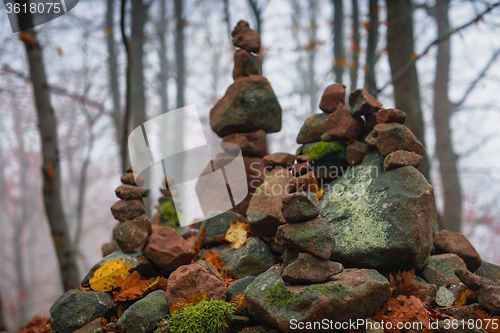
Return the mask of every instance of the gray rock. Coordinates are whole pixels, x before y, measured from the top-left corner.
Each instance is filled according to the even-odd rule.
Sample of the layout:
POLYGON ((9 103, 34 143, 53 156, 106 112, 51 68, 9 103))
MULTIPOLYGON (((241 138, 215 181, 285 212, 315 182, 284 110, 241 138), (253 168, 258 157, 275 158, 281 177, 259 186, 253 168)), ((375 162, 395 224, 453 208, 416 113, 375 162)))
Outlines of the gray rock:
POLYGON ((145 297, 132 304, 122 315, 115 324, 126 333, 152 332, 156 329, 157 325, 168 313, 168 305, 166 296, 164 291, 158 290, 149 294, 145 297))
POLYGON ((282 272, 281 275, 284 281, 293 284, 310 284, 321 283, 326 281, 333 276, 342 272, 343 268, 342 264, 328 260, 321 259, 308 253, 299 253, 298 258, 285 267, 282 272))
POLYGON ((117 243, 124 252, 133 252, 136 250, 140 251, 148 239, 152 231, 151 222, 146 216, 142 218, 137 218, 133 220, 126 221, 113 229, 113 237, 117 243))
POLYGON ((206 231, 203 240, 202 245, 205 246, 210 246, 208 247, 219 245, 218 238, 224 238, 232 220, 235 220, 239 222, 245 222, 245 217, 239 214, 230 211, 226 211, 221 214, 218 212, 209 212, 205 220, 201 223, 200 230, 206 227, 206 231))
POLYGON ((115 260, 121 259, 125 260, 125 264, 130 264, 132 269, 136 267, 141 263, 138 259, 139 253, 136 252, 126 253, 120 250, 121 251, 116 251, 108 255, 102 259, 96 264, 94 265, 83 279, 80 285, 85 285, 89 283, 89 281, 93 276, 96 270, 106 263, 115 260))
POLYGON ((299 132, 295 141, 299 144, 305 144, 314 142, 321 141, 322 134, 326 132, 325 122, 328 115, 327 113, 323 113, 319 114, 315 114, 311 115, 306 119, 299 132))
MULTIPOLYGON (((467 269, 465 263, 461 258, 454 254, 450 254, 446 254, 434 255, 430 257, 429 263, 425 269, 424 267, 424 275, 427 267, 432 268, 440 273, 445 276, 448 281, 457 283, 461 281, 455 273, 456 270, 461 269, 467 269)), ((432 282, 428 281, 430 283, 432 282)))
POLYGON ((318 217, 313 220, 303 223, 286 224, 279 227, 276 236, 276 241, 278 245, 281 245, 291 249, 297 252, 307 252, 321 258, 326 260, 329 259, 335 247, 336 243, 330 228, 322 218, 318 217))
POLYGON ((304 330, 293 329, 290 324, 293 318, 298 322, 317 321, 326 318, 334 322, 360 318, 366 318, 373 314, 377 305, 381 305, 391 297, 391 291, 389 283, 384 277, 374 270, 347 269, 333 277, 331 281, 325 283, 306 286, 286 285, 280 275, 280 269, 273 267, 256 278, 247 288, 245 292, 248 302, 248 310, 251 316, 266 324, 274 327, 284 332, 304 332, 304 330))
POLYGON ((316 193, 299 191, 294 193, 287 194, 282 196, 282 202, 281 211, 286 222, 289 223, 293 223, 302 222, 313 219, 320 214, 319 206, 319 202, 316 193))
POLYGON ((233 84, 228 88, 223 98, 217 102, 210 112, 210 124, 212 128, 221 138, 232 133, 244 133, 262 129, 268 133, 277 132, 281 130, 282 111, 277 98, 271 86, 265 77, 252 75, 252 76, 237 78, 233 84))
POLYGON ((50 312, 52 329, 62 333, 72 333, 94 320, 103 316, 113 307, 113 299, 109 294, 105 293, 91 292, 74 290, 70 290, 60 297, 52 306, 49 311, 50 312))
POLYGON ((476 272, 476 274, 492 281, 498 285, 500 285, 500 266, 495 265, 491 263, 483 261, 482 265, 480 267, 476 272))
POLYGON ((383 270, 421 268, 427 263, 432 247, 437 220, 437 216, 433 188, 419 171, 412 167, 403 167, 383 173, 383 156, 374 151, 364 158, 363 162, 338 179, 324 186, 324 194, 320 202, 321 215, 327 222, 337 242, 337 246, 333 250, 331 260, 340 262, 347 267, 357 267, 381 269, 383 270))
POLYGON ((227 290, 226 295, 226 300, 228 301, 238 295, 243 294, 248 285, 252 283, 254 281, 256 277, 252 276, 248 276, 237 280, 230 285, 227 290))
POLYGON ((298 148, 296 155, 304 155, 308 156, 310 160, 309 162, 313 168, 313 172, 318 179, 333 179, 341 175, 343 171, 347 166, 345 146, 341 141, 335 141, 327 142, 321 141, 312 143, 306 144, 298 148))

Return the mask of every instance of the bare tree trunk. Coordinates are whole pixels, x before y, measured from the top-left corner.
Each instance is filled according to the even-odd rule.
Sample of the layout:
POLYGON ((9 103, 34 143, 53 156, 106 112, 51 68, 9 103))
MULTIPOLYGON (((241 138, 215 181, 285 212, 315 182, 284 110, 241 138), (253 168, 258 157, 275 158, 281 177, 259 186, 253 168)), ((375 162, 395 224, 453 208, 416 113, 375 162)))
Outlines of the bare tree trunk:
POLYGON ((255 30, 260 34, 262 34, 262 21, 263 23, 262 13, 265 6, 267 6, 267 1, 263 8, 258 6, 258 1, 256 0, 247 0, 249 4, 253 14, 255 21, 256 25, 256 29, 255 30))
MULTIPOLYGON (((451 138, 450 118, 453 108, 448 97, 449 74, 449 70, 451 58, 450 53, 450 39, 438 44, 437 54, 436 71, 434 86, 433 116, 436 140, 436 155, 439 161, 439 171, 441 176, 444 192, 444 205, 443 224, 444 228, 452 231, 461 232, 462 208, 462 192, 457 167, 458 156, 454 153, 451 138)), ((449 0, 444 0, 436 2, 436 15, 435 17, 438 29, 438 36, 445 35, 450 29, 448 14, 449 6, 449 0)))
POLYGON ((158 51, 158 55, 160 63, 160 72, 158 75, 158 79, 160 84, 159 89, 159 93, 161 101, 161 113, 165 113, 168 112, 169 103, 168 94, 168 71, 167 48, 167 12, 166 8, 167 0, 160 0, 160 17, 156 26, 157 30, 157 37, 158 37, 160 46, 158 51))
POLYGON ((334 64, 333 69, 336 83, 343 83, 343 78, 342 78, 346 62, 344 45, 343 24, 343 0, 333 0, 334 10, 333 24, 334 46, 334 64))
POLYGON ((113 106, 113 113, 116 131, 116 139, 119 147, 121 147, 122 142, 121 137, 123 133, 122 129, 123 123, 121 105, 121 97, 118 77, 117 54, 115 46, 114 33, 114 4, 115 0, 107 0, 106 23, 106 39, 108 51, 108 66, 110 81, 110 88, 112 96, 113 106))
POLYGON ((376 82, 376 78, 375 67, 377 60, 378 29, 379 17, 378 10, 379 12, 378 4, 378 0, 369 0, 369 28, 367 41, 366 54, 365 77, 365 81, 364 88, 371 94, 376 97, 378 93, 376 82))
POLYGON ((226 23, 227 29, 228 37, 231 41, 231 33, 232 27, 230 18, 229 1, 230 0, 222 0, 223 4, 224 12, 224 19, 226 23))
POLYGON ((318 47, 317 42, 317 33, 318 25, 317 21, 318 11, 318 0, 311 0, 307 3, 309 3, 309 32, 310 30, 309 42, 311 46, 307 51, 308 61, 307 60, 308 72, 308 90, 310 98, 310 112, 313 113, 317 110, 319 104, 318 99, 319 87, 316 81, 316 76, 315 67, 317 51, 318 47))
MULTIPOLYGON (((183 0, 174 0, 175 10, 176 25, 175 48, 175 56, 177 71, 176 83, 177 89, 176 104, 177 108, 181 108, 185 106, 185 58, 184 49, 185 45, 184 36, 184 17, 183 0)), ((184 123, 182 117, 176 117, 175 122, 175 127, 178 138, 176 141, 178 152, 183 150, 184 123)), ((183 170, 175 170, 176 174, 182 177, 183 170)), ((181 162, 176 165, 180 167, 181 162)))
MULTIPOLYGON (((44 205, 58 258, 61 276, 64 290, 68 290, 73 286, 78 286, 80 281, 74 249, 72 245, 63 209, 61 197, 61 181, 57 129, 54 112, 50 100, 50 93, 45 72, 42 50, 38 43, 25 43, 25 47, 29 65, 35 103, 38 116, 42 148, 42 161, 44 205)), ((31 26, 31 15, 18 15, 20 28, 24 30, 31 26)), ((36 40, 36 32, 32 29, 27 32, 36 40)))
POLYGON ((352 8, 352 43, 351 48, 352 56, 351 63, 349 68, 350 72, 350 90, 353 91, 357 88, 358 73, 359 63, 360 43, 359 20, 359 15, 358 0, 351 0, 352 8))
MULTIPOLYGON (((387 20, 388 24, 387 33, 387 49, 391 73, 393 77, 401 67, 405 66, 412 58, 414 50, 412 7, 411 0, 386 0, 387 10, 387 20)), ((393 83, 394 90, 395 106, 407 114, 407 119, 405 124, 416 136, 425 145, 424 128, 418 77, 415 64, 406 73, 400 77, 395 79, 393 83)), ((429 173, 429 161, 427 155, 424 155, 423 166, 419 169, 426 178, 430 180, 429 173)))
POLYGON ((126 0, 121 0, 121 6, 120 25, 123 45, 124 45, 126 52, 127 63, 126 70, 126 93, 125 110, 122 125, 122 133, 121 140, 122 138, 121 151, 121 164, 123 173, 127 168, 129 164, 128 153, 127 147, 131 113, 131 80, 132 60, 130 42, 126 35, 125 28, 125 22, 126 16, 125 12, 126 6, 126 0))
POLYGON ((3 299, 0 290, 0 331, 7 331, 7 329, 4 318, 3 311, 3 299))

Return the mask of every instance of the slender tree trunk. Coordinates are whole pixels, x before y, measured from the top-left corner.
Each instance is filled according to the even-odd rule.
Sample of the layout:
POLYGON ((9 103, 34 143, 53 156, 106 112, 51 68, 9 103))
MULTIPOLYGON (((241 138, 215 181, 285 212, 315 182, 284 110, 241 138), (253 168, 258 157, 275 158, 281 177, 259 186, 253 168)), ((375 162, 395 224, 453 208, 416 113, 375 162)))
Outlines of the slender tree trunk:
MULTIPOLYGON (((45 72, 42 50, 38 43, 25 43, 25 47, 29 65, 35 103, 37 112, 41 138, 42 158, 43 188, 44 204, 56 251, 64 290, 68 290, 73 286, 78 286, 80 281, 76 259, 67 226, 61 198, 61 181, 58 142, 56 121, 50 98, 50 92, 45 72)), ((18 15, 21 31, 31 26, 31 15, 18 15)), ((32 29, 25 32, 31 34, 36 41, 36 32, 32 29)))
MULTIPOLYGON (((391 73, 393 77, 397 71, 413 58, 414 47, 413 28, 412 7, 411 0, 386 0, 387 10, 387 49, 391 73)), ((393 81, 395 103, 395 107, 407 113, 407 117, 405 125, 410 129, 423 144, 425 144, 425 137, 418 78, 416 67, 412 66, 405 74, 393 81)), ((424 155, 423 166, 419 169, 426 178, 430 180, 429 173, 429 161, 427 155, 424 155)))
POLYGON ((0 290, 0 331, 7 331, 7 329, 4 318, 3 311, 3 299, 0 290))
POLYGON ((377 60, 378 29, 379 15, 378 0, 369 0, 369 28, 367 41, 366 54, 365 76, 365 80, 364 87, 369 93, 376 97, 378 93, 376 82, 376 76, 375 67, 377 60))
POLYGON ((358 0, 351 0, 352 8, 352 39, 351 48, 352 56, 351 63, 349 68, 350 72, 350 90, 353 91, 357 88, 358 73, 359 63, 360 43, 359 20, 359 15, 358 0))
POLYGON ((334 47, 334 64, 333 69, 336 83, 343 83, 343 74, 346 63, 344 44, 343 25, 343 0, 333 0, 334 10, 333 25, 334 47))
POLYGON ((230 0, 222 0, 223 4, 224 14, 224 19, 226 24, 228 36, 228 37, 231 41, 231 32, 233 27, 232 27, 230 18, 229 1, 230 0))
MULTIPOLYGON (((176 83, 177 89, 176 104, 177 108, 181 108, 185 106, 185 57, 184 50, 185 46, 184 35, 184 17, 183 0, 174 0, 176 24, 175 47, 175 56, 177 71, 176 83)), ((178 151, 183 151, 184 122, 182 117, 176 117, 175 122, 175 128, 178 138, 176 141, 178 151)), ((176 174, 182 177, 183 170, 175 170, 176 174)), ((181 162, 177 164, 180 166, 181 162)))
MULTIPOLYGON (((436 155, 439 161, 439 171, 441 176, 444 192, 444 205, 443 224, 444 228, 452 231, 461 232, 462 211, 462 192, 457 167, 458 156, 453 152, 451 137, 450 118, 452 110, 452 106, 448 96, 450 58, 450 39, 438 44, 437 55, 436 74, 434 85, 434 91, 433 112, 436 141, 436 155)), ((438 29, 438 37, 448 32, 450 28, 448 15, 449 5, 449 0, 443 0, 436 3, 436 15, 435 17, 438 29)))
POLYGON ((121 137, 122 141, 121 148, 121 164, 123 173, 127 168, 129 164, 128 151, 127 147, 128 141, 128 136, 130 128, 131 106, 131 79, 132 61, 130 41, 126 35, 125 29, 126 11, 126 0, 121 0, 121 5, 120 26, 121 30, 122 40, 126 53, 127 64, 126 67, 126 93, 125 110, 123 118, 122 127, 122 135, 121 137))
POLYGON ((167 0, 160 0, 160 17, 158 21, 157 28, 157 36, 159 40, 159 46, 158 55, 160 63, 160 72, 158 75, 158 79, 160 84, 159 89, 159 94, 161 101, 161 113, 165 113, 169 111, 168 86, 168 71, 167 48, 167 10, 166 8, 167 0))
POLYGON ((112 95, 113 107, 113 114, 116 132, 115 135, 119 148, 122 143, 121 137, 123 133, 122 129, 123 123, 121 105, 121 100, 120 87, 118 79, 117 53, 116 50, 114 36, 114 4, 115 0, 107 0, 106 23, 106 38, 108 53, 108 67, 110 82, 110 91, 112 95))
POLYGON ((317 42, 317 31, 318 25, 317 21, 318 11, 318 0, 309 0, 309 28, 310 34, 309 39, 309 43, 311 43, 311 47, 307 50, 307 54, 308 78, 308 84, 310 100, 310 110, 313 114, 317 109, 319 104, 318 99, 319 88, 316 79, 316 74, 315 69, 317 50, 318 49, 317 42))

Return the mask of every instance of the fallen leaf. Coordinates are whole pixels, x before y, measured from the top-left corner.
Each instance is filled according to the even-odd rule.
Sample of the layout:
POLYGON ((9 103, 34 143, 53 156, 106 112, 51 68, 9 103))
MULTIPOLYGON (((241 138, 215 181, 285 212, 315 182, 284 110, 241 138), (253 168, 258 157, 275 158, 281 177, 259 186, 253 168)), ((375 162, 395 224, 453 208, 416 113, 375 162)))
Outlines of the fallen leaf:
POLYGON ((197 258, 198 255, 201 250, 202 245, 204 237, 205 234, 207 229, 205 228, 203 228, 200 232, 198 238, 198 239, 192 246, 192 247, 195 252, 194 258, 197 258))
POLYGON ((435 300, 438 305, 447 309, 451 307, 455 301, 455 295, 449 290, 446 287, 442 286, 438 289, 436 296, 436 300, 435 300))
POLYGON ((18 333, 34 333, 47 332, 51 332, 51 330, 49 320, 47 317, 43 317, 36 315, 38 316, 33 317, 26 325, 21 327, 17 332, 18 333))
POLYGON ((171 305, 170 308, 170 314, 176 313, 175 312, 183 309, 186 307, 195 305, 201 302, 202 301, 210 301, 211 299, 210 295, 207 293, 198 293, 200 294, 195 294, 188 297, 185 301, 181 302, 177 302, 171 305))
POLYGON ((114 292, 113 297, 114 301, 118 302, 122 301, 135 300, 139 299, 143 297, 147 291, 151 290, 151 286, 158 282, 159 277, 154 280, 152 279, 141 279, 141 274, 137 271, 135 271, 123 279, 119 276, 117 276, 117 285, 121 288, 119 292, 114 292))
POLYGON ((93 276, 90 280, 90 288, 95 291, 102 292, 107 292, 118 286, 117 276, 124 279, 129 275, 129 271, 131 267, 131 263, 125 264, 125 259, 119 259, 108 262, 104 264, 96 270, 93 276))
POLYGON ((235 220, 230 222, 230 226, 226 233, 225 238, 229 243, 230 241, 232 249, 238 249, 242 247, 245 243, 249 232, 249 227, 247 222, 239 222, 235 220))
POLYGON ((478 292, 470 289, 468 287, 467 289, 460 293, 459 295, 453 304, 454 307, 458 307, 466 305, 468 300, 472 298, 475 298, 478 292))
POLYGON ((482 321, 482 329, 488 333, 499 333, 500 331, 499 324, 500 326, 500 317, 496 316, 490 315, 483 310, 479 309, 475 311, 476 316, 482 321))
POLYGON ((235 315, 240 313, 247 308, 248 303, 246 298, 244 294, 239 294, 232 298, 229 302, 231 304, 235 307, 235 311, 234 313, 235 315))
POLYGON ((402 271, 404 272, 399 271, 395 277, 391 272, 390 277, 390 281, 391 289, 393 292, 393 297, 396 297, 400 295, 410 296, 413 295, 419 298, 424 292, 419 283, 415 279, 415 269, 408 271, 402 271))

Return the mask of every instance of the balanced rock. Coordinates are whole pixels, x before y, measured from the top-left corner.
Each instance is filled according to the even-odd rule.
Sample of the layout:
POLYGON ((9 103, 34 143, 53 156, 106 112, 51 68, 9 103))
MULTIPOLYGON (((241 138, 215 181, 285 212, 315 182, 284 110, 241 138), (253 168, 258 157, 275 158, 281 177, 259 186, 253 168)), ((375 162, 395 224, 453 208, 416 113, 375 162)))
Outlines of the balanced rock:
POLYGON ((321 142, 306 144, 298 148, 296 155, 305 155, 309 157, 311 166, 312 166, 315 177, 319 179, 333 179, 341 175, 343 168, 347 166, 345 151, 345 146, 341 141, 321 142))
POLYGON ((72 333, 94 320, 103 316, 113 307, 113 299, 109 294, 105 293, 84 291, 74 290, 70 290, 61 296, 50 308, 51 324, 52 329, 62 333, 72 333))
POLYGON ((294 164, 295 159, 295 155, 294 155, 287 153, 282 152, 278 152, 273 154, 267 155, 263 157, 263 160, 265 168, 268 169, 276 167, 281 167, 285 168, 290 167, 294 164))
POLYGON ((152 332, 156 329, 158 324, 169 312, 169 305, 167 302, 166 293, 162 290, 157 290, 147 295, 133 304, 125 310, 116 323, 116 325, 123 333, 152 332))
POLYGON ((292 193, 300 191, 307 191, 311 190, 312 192, 316 192, 315 189, 317 188, 318 184, 317 180, 313 172, 311 171, 307 173, 307 174, 295 177, 295 178, 290 179, 290 180, 287 186, 287 193, 292 193))
POLYGON ((283 332, 310 332, 314 330, 299 330, 290 323, 303 323, 319 321, 325 318, 334 322, 346 322, 360 318, 367 318, 373 314, 376 308, 388 300, 392 294, 389 283, 383 276, 374 270, 347 269, 332 277, 332 281, 320 284, 307 285, 286 285, 281 276, 278 268, 273 267, 256 278, 245 290, 245 294, 248 301, 248 310, 251 316, 283 332))
POLYGON ((140 251, 142 246, 146 243, 152 231, 151 223, 149 219, 144 215, 135 219, 126 221, 113 229, 113 237, 116 241, 120 248, 125 252, 132 252, 139 248, 140 251))
POLYGON ((362 133, 364 128, 364 122, 362 118, 358 117, 353 117, 349 111, 345 106, 341 104, 337 107, 336 111, 329 115, 325 122, 326 131, 328 135, 339 140, 346 141, 350 141, 358 139, 362 133))
POLYGON ((121 199, 125 200, 136 199, 141 199, 142 197, 146 197, 149 195, 149 191, 147 188, 137 187, 139 186, 128 185, 124 184, 124 185, 119 186, 115 191, 116 196, 121 199))
POLYGON ((389 154, 398 150, 404 150, 413 152, 420 155, 424 155, 425 149, 423 145, 407 127, 398 123, 392 123, 388 124, 382 123, 384 124, 377 124, 371 134, 379 151, 383 156, 387 156, 389 154))
POLYGON ((224 238, 226 233, 230 226, 231 221, 245 222, 245 217, 237 213, 229 211, 223 212, 217 212, 209 212, 206 218, 202 223, 200 227, 200 231, 206 229, 203 237, 202 244, 203 247, 209 247, 219 245, 219 239, 224 238))
POLYGON ((341 273, 343 270, 342 264, 322 259, 307 253, 299 253, 297 259, 285 266, 281 274, 284 281, 293 284, 311 284, 324 282, 329 279, 334 275, 341 273))
POLYGON ((319 107, 323 112, 328 113, 332 113, 336 110, 339 105, 344 105, 345 103, 346 90, 346 86, 342 84, 333 84, 326 87, 321 98, 320 102, 319 107))
POLYGON ((402 111, 394 108, 386 109, 383 108, 373 113, 376 119, 377 124, 378 123, 397 123, 404 124, 404 123, 406 119, 406 114, 402 111))
POLYGON ((241 49, 235 52, 234 56, 234 60, 233 79, 236 80, 237 78, 250 76, 251 75, 262 75, 262 65, 261 61, 258 56, 252 55, 247 50, 241 49))
POLYGON ((299 132, 296 138, 297 144, 305 144, 320 141, 322 134, 326 132, 325 122, 328 116, 325 112, 320 114, 314 114, 310 116, 306 119, 299 132))
POLYGON ((141 199, 134 199, 132 200, 120 200, 111 206, 111 211, 115 219, 121 222, 124 222, 128 220, 131 220, 137 217, 146 213, 146 209, 141 199))
POLYGON ((279 227, 276 236, 276 243, 298 252, 307 252, 325 260, 330 258, 335 247, 336 243, 330 228, 323 218, 318 217, 307 222, 301 223, 286 224, 279 227))
POLYGON ((333 250, 331 260, 340 262, 347 267, 375 268, 384 270, 422 268, 427 262, 431 252, 437 219, 433 188, 419 171, 412 167, 404 167, 383 173, 383 155, 373 152, 363 159, 363 163, 359 165, 324 187, 324 194, 320 202, 321 215, 327 222, 338 243, 333 250))
POLYGON ((233 30, 231 34, 233 41, 234 46, 241 48, 249 52, 258 53, 260 49, 261 45, 260 36, 257 32, 250 28, 248 22, 244 21, 245 20, 240 20, 237 25, 233 30))
POLYGON ((408 151, 402 150, 398 150, 391 153, 386 156, 384 162, 384 171, 386 171, 394 169, 405 166, 412 166, 416 168, 420 167, 424 156, 408 151))
POLYGON ((366 115, 370 113, 375 112, 381 108, 382 104, 378 101, 364 89, 360 88, 355 90, 350 94, 349 99, 349 103, 351 110, 352 116, 361 116, 366 115))
POLYGON ((236 133, 230 134, 226 136, 222 139, 222 148, 227 152, 234 155, 235 152, 233 147, 227 147, 230 145, 225 145, 226 142, 233 143, 240 147, 243 156, 256 157, 262 157, 268 154, 267 149, 267 145, 266 132, 262 130, 258 130, 253 132, 245 133, 236 133))
POLYGON ((197 262, 192 264, 182 266, 175 270, 170 276, 168 280, 167 293, 168 301, 172 304, 185 301, 190 296, 202 293, 208 293, 212 299, 225 300, 226 294, 226 287, 224 281, 220 275, 212 265, 201 262, 197 262))
POLYGON ((242 133, 255 131, 261 129, 268 133, 277 132, 281 130, 281 123, 282 111, 276 96, 271 86, 265 77, 261 76, 250 76, 236 79, 234 83, 228 88, 223 98, 217 102, 210 112, 210 123, 212 128, 221 138, 233 133, 242 133))
POLYGON ((276 167, 266 174, 264 182, 257 188, 250 201, 247 212, 247 216, 251 234, 255 237, 274 237, 279 226, 286 223, 281 210, 282 206, 282 196, 286 191, 286 187, 292 176, 286 168, 276 167))
POLYGON ((437 253, 453 253, 459 256, 466 264, 468 269, 473 272, 477 270, 481 265, 482 261, 480 256, 476 250, 469 241, 463 234, 446 230, 442 230, 436 234, 434 241, 434 246, 436 247, 437 253))
POLYGON ((121 176, 120 181, 124 184, 134 186, 141 186, 143 185, 145 181, 143 177, 139 175, 136 175, 134 178, 134 174, 131 172, 126 172, 121 176))
POLYGON ((161 270, 167 274, 172 272, 181 266, 189 264, 194 257, 195 253, 191 246, 171 227, 156 227, 153 231, 149 239, 148 243, 143 252, 144 256, 156 264, 161 270))
POLYGON ((356 141, 351 144, 349 144, 346 148, 346 159, 349 166, 354 166, 360 164, 364 158, 365 157, 373 150, 370 145, 366 143, 358 141, 356 141))
POLYGON ((319 202, 317 197, 315 193, 299 191, 294 193, 286 194, 282 197, 282 202, 281 211, 286 222, 289 223, 293 223, 302 222, 313 219, 320 214, 319 206, 319 202))

